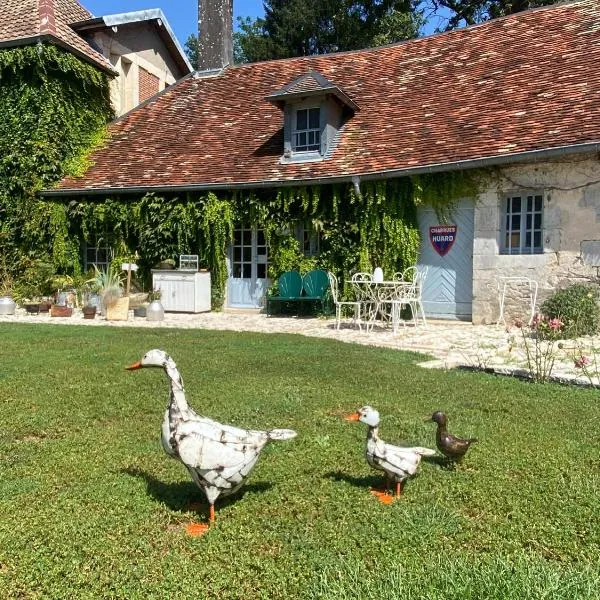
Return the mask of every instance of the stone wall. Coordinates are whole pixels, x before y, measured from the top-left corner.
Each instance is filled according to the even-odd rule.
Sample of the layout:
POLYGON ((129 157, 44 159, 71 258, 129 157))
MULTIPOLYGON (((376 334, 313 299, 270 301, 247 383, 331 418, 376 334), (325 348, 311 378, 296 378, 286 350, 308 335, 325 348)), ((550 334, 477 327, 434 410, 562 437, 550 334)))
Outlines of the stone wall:
MULTIPOLYGON (((597 270, 582 258, 581 242, 587 240, 600 240, 600 158, 596 154, 572 156, 503 168, 491 181, 487 190, 480 194, 475 209, 475 237, 473 251, 473 323, 495 323, 499 315, 498 282, 500 277, 528 277, 537 280, 539 287, 537 308, 555 290, 571 283, 598 281, 597 270), (542 191, 544 199, 543 230, 544 254, 522 255, 506 255, 500 253, 501 221, 501 208, 506 193, 525 190, 542 191)), ((511 283, 505 309, 507 324, 518 318, 528 318, 528 286, 511 283)))

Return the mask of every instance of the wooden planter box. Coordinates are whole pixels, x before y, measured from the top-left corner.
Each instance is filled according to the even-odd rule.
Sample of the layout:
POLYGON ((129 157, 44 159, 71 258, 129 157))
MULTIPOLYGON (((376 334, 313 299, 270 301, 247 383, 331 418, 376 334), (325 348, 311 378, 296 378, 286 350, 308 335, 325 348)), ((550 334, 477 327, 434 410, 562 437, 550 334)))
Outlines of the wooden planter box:
POLYGON ((52 305, 50 311, 51 317, 68 317, 72 316, 73 308, 65 306, 56 305, 52 305))
POLYGON ((128 319, 129 305, 129 297, 122 297, 117 300, 112 306, 106 308, 106 316, 107 320, 121 321, 125 321, 128 319))

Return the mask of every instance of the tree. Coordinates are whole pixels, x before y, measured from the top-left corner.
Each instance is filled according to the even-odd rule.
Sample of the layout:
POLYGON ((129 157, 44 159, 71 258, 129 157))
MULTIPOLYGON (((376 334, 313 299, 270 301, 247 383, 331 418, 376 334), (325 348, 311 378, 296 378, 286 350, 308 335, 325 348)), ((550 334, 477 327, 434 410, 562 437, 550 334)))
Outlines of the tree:
POLYGON ((415 7, 414 0, 264 0, 265 17, 254 20, 238 18, 238 31, 236 35, 236 59, 246 62, 302 56, 366 48, 416 37, 422 24, 421 14, 415 7))
POLYGON ((198 69, 199 60, 199 43, 198 36, 194 34, 190 34, 184 45, 184 49, 187 56, 191 64, 194 69, 198 69))
POLYGON ((466 25, 471 25, 494 18, 516 13, 532 8, 553 4, 559 0, 424 0, 422 7, 428 15, 429 20, 435 16, 441 21, 446 23, 444 27, 438 27, 438 30, 450 30, 466 25))

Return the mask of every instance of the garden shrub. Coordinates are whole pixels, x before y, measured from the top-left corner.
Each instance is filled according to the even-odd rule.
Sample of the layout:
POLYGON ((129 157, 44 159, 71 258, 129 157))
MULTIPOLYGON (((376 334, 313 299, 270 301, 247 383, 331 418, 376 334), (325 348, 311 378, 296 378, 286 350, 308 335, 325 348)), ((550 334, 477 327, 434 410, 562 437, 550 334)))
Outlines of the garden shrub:
POLYGON ((599 293, 598 287, 581 284, 575 284, 557 291, 544 302, 541 307, 541 312, 550 319, 557 318, 561 320, 564 325, 565 337, 578 337, 584 335, 592 335, 598 332, 600 325, 600 316, 599 293))

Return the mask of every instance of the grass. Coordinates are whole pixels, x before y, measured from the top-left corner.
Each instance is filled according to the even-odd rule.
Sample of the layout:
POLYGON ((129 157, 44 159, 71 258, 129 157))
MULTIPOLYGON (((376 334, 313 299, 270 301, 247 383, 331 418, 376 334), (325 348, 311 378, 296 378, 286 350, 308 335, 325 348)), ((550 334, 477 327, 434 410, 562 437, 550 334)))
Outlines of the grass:
POLYGON ((419 355, 287 335, 236 334, 227 332, 156 330, 1 324, 0 337, 0 598, 245 599, 490 599, 503 598, 597 599, 599 586, 600 537, 597 518, 600 511, 599 404, 597 391, 530 383, 471 372, 426 370, 416 366, 419 355), (228 423, 255 428, 290 427, 299 431, 296 440, 268 445, 242 493, 235 500, 217 504, 217 525, 202 538, 187 537, 184 525, 206 517, 187 508, 201 496, 182 465, 165 457, 158 438, 168 392, 165 375, 156 369, 128 373, 123 368, 156 346, 172 354, 182 373, 191 405, 199 412, 228 423), (404 499, 388 506, 379 504, 367 490, 381 479, 364 461, 365 425, 342 421, 341 416, 367 403, 382 413, 382 437, 389 442, 434 445, 434 425, 422 421, 438 408, 448 411, 451 431, 480 438, 459 470, 447 471, 434 462, 423 463, 420 475, 406 485, 404 499))

